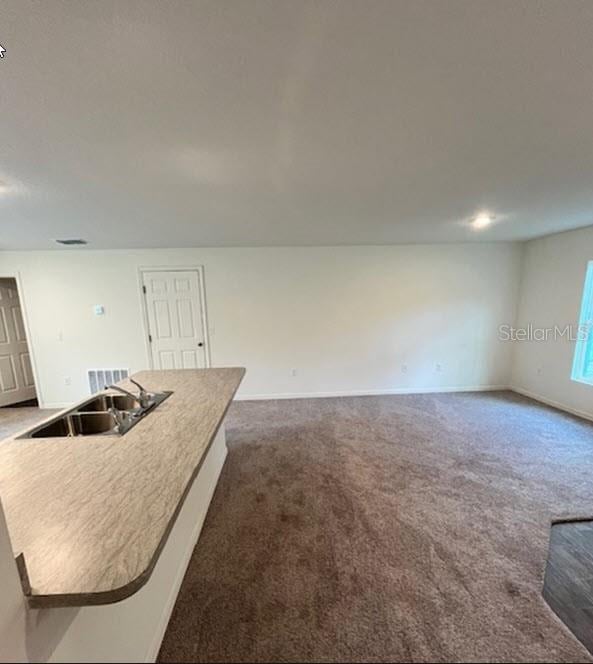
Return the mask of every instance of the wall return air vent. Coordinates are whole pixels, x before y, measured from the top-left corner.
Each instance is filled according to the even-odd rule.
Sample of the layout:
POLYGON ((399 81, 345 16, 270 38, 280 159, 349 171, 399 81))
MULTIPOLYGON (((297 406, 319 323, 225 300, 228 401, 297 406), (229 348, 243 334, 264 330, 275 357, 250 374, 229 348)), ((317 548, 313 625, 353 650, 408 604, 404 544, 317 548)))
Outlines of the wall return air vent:
POLYGON ((88 369, 88 378, 90 393, 93 394, 102 390, 106 387, 128 377, 129 375, 129 369, 118 368, 120 369, 88 369))

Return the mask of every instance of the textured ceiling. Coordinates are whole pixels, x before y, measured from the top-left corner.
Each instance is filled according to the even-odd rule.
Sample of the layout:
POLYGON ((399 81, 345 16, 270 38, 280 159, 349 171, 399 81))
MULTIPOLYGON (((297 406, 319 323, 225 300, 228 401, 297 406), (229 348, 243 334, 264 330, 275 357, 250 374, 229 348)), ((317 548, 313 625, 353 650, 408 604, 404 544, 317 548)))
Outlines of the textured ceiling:
POLYGON ((0 66, 0 248, 48 248, 60 237, 85 237, 93 248, 200 246, 360 244, 525 239, 593 223, 593 2, 490 1, 305 1, 299 0, 184 2, 159 1, 41 2, 3 0, 0 4, 0 43, 7 49, 0 66), (466 221, 481 208, 497 214, 496 224, 478 234, 466 221))

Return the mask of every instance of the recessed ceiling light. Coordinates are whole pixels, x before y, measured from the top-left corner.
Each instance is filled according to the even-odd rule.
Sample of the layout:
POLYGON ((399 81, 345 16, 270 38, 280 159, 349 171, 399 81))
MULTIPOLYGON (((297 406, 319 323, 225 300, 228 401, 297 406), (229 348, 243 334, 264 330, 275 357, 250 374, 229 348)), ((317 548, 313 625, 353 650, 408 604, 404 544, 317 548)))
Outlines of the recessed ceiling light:
POLYGON ((0 178, 0 198, 16 196, 26 194, 27 190, 25 186, 22 183, 11 178, 9 179, 0 178))
POLYGON ((86 245, 87 241, 83 239, 59 239, 55 242, 64 245, 70 246, 79 245, 86 245))
POLYGON ((495 216, 491 214, 486 212, 481 212, 471 221, 473 228, 478 229, 483 229, 489 226, 495 220, 495 216))

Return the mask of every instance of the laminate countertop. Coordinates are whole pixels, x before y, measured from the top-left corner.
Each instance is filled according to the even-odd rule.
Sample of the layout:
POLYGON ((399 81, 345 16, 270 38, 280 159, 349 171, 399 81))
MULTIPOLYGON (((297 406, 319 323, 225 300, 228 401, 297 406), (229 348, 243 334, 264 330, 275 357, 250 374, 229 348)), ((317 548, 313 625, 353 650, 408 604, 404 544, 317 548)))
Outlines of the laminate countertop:
MULTIPOLYGON (((187 493, 216 434, 245 372, 242 367, 198 370, 145 371, 132 376, 152 392, 172 390, 173 394, 122 436, 112 435, 61 438, 9 439, 0 444, 0 494, 15 555, 23 559, 30 586, 29 602, 31 606, 68 606, 109 603, 120 600, 136 592, 148 579, 187 493)), ((123 381, 119 385, 134 391, 133 384, 123 381)))

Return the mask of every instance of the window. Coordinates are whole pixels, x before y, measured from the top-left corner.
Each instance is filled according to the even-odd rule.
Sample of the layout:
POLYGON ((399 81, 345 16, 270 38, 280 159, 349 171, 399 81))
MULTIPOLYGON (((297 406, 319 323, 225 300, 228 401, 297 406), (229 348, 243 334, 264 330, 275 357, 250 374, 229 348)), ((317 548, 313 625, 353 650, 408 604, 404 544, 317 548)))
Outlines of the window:
POLYGON ((581 309, 572 374, 572 380, 593 384, 593 267, 593 261, 590 261, 587 266, 581 309))

